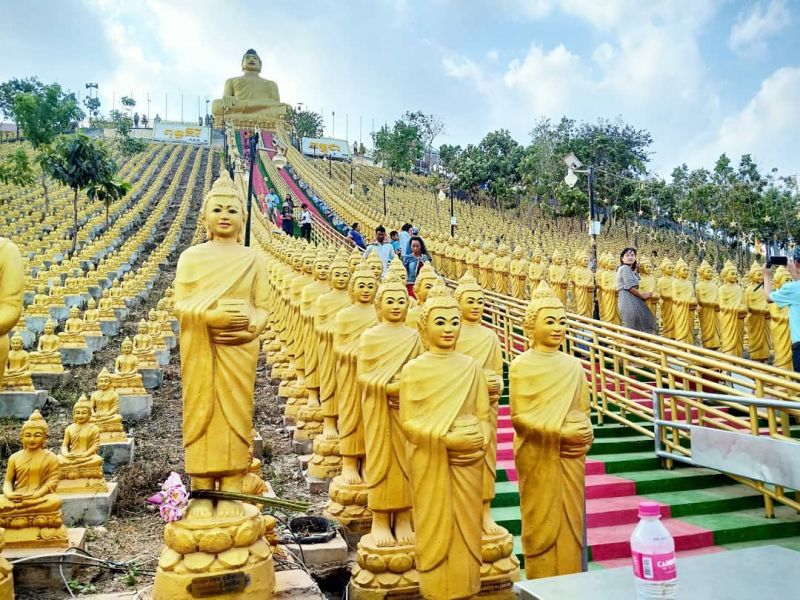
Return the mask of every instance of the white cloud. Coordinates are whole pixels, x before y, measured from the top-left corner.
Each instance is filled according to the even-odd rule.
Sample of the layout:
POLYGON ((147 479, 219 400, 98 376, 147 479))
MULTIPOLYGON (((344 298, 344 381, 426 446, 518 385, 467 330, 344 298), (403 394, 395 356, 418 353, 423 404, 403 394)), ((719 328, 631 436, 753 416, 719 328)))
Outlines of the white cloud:
POLYGON ((487 60, 494 62, 498 60, 499 58, 499 52, 495 49, 491 49, 486 52, 486 56, 487 60))
POLYGON ((760 56, 766 52, 768 39, 790 25, 791 19, 791 14, 784 0, 771 0, 766 7, 761 3, 757 4, 747 13, 741 12, 731 30, 728 43, 731 50, 742 56, 760 56))
POLYGON ((800 133, 800 104, 797 100, 800 96, 800 67, 784 67, 777 70, 763 81, 757 93, 738 113, 723 119, 713 139, 696 150, 697 158, 708 163, 724 152, 735 161, 741 154, 750 153, 765 168, 777 167, 789 173, 796 173, 800 167, 797 150, 800 133))

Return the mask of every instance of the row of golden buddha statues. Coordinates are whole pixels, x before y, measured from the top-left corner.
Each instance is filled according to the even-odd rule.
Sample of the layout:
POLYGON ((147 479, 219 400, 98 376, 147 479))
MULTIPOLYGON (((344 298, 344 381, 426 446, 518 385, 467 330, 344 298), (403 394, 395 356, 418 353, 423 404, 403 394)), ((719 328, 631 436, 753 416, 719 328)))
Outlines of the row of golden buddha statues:
MULTIPOLYGON (((294 422, 294 441, 314 440, 307 473, 310 478, 330 479, 328 513, 352 532, 361 533, 351 587, 353 598, 419 589, 425 598, 470 598, 482 590, 508 591, 518 572, 510 534, 493 521, 489 507, 494 496, 498 402, 503 388, 501 346, 495 333, 481 325, 485 300, 481 286, 470 273, 463 274, 453 294, 429 265, 422 268, 414 286, 416 298, 408 297, 401 261, 393 261, 381 283, 382 264, 371 253, 365 262, 360 253, 317 247, 269 234, 257 238, 270 259, 270 305, 278 308, 270 314, 263 345, 273 378, 280 381, 279 396, 286 398, 285 419, 294 422)), ((570 509, 583 494, 583 462, 592 440, 586 379, 578 361, 557 351, 566 331, 564 307, 549 285, 542 283, 528 309, 525 326, 532 348, 514 361, 510 370, 512 417, 517 436, 518 471, 527 475, 521 486, 527 575, 539 577, 581 570, 582 512, 570 509), (548 464, 541 477, 527 476, 537 463, 548 464)))

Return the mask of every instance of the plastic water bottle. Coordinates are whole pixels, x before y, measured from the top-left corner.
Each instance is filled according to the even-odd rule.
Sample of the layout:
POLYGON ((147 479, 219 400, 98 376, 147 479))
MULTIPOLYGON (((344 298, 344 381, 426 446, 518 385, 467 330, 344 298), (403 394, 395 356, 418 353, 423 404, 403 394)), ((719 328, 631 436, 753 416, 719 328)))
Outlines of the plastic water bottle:
POLYGON ((631 537, 631 548, 637 600, 677 600, 677 577, 674 539, 660 521, 660 507, 657 502, 645 501, 639 504, 639 514, 640 520, 631 537))

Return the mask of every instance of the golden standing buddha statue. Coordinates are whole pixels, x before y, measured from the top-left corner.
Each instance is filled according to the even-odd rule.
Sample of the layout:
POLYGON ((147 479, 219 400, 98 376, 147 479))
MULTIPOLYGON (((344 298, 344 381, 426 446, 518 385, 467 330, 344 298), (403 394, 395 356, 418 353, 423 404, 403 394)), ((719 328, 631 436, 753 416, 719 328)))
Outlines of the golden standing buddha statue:
POLYGON ((100 443, 106 443, 125 442, 127 439, 119 412, 119 393, 112 386, 112 376, 104 367, 97 376, 97 389, 90 395, 90 402, 92 414, 90 420, 100 428, 100 443))
POLYGON ((507 295, 511 293, 510 270, 511 260, 509 256, 509 247, 504 243, 500 243, 497 249, 497 256, 493 263, 493 268, 495 280, 494 285, 494 291, 497 293, 507 295))
MULTIPOLYGON (((526 294, 526 282, 528 274, 529 262, 525 257, 525 252, 521 246, 517 245, 514 250, 512 259, 509 266, 510 284, 510 292, 512 297, 519 299, 525 298, 526 294)), ((464 274, 462 272, 459 277, 464 274)))
POLYGON ((674 339, 674 322, 673 317, 672 294, 674 278, 673 276, 674 268, 672 261, 665 257, 661 264, 661 276, 658 281, 658 293, 660 298, 661 320, 661 334, 666 337, 674 339))
POLYGON ((82 395, 72 408, 73 422, 65 430, 60 453, 57 457, 59 465, 59 478, 57 490, 58 494, 71 493, 108 492, 108 487, 104 479, 102 470, 103 458, 97 454, 100 443, 100 428, 91 421, 92 406, 86 396, 82 395))
POLYGON ((594 281, 594 275, 588 267, 588 256, 584 253, 579 253, 576 257, 576 263, 573 270, 573 285, 574 307, 575 312, 580 315, 591 318, 593 316, 594 290, 595 286, 594 281))
MULTIPOLYGON (((208 489, 241 494, 245 475, 250 467, 255 379, 259 353, 259 336, 267 322, 267 295, 266 268, 261 253, 242 245, 246 212, 244 204, 226 170, 221 175, 205 198, 200 211, 209 241, 188 248, 180 254, 175 279, 175 310, 180 320, 181 379, 183 391, 183 442, 186 472, 190 475, 192 492, 208 489)), ((191 585, 213 575, 243 575, 246 582, 243 596, 270 598, 276 584, 270 546, 262 537, 265 526, 258 509, 235 499, 192 498, 182 519, 167 524, 165 531, 165 547, 160 556, 154 587, 154 598, 187 600, 193 597, 191 585)))
POLYGON ((22 449, 9 457, 3 488, 3 494, 0 498, 0 527, 5 528, 5 547, 68 547, 68 539, 61 512, 62 499, 55 493, 58 485, 59 465, 56 455, 45 448, 49 428, 39 412, 35 410, 28 420, 23 424, 21 433, 22 449))
POLYGON ((552 252, 552 263, 548 270, 548 280, 556 295, 566 306, 567 302, 567 290, 568 284, 567 271, 567 267, 564 263, 564 258, 560 250, 557 249, 552 252))
POLYGON ((416 297, 416 303, 409 308, 407 312, 406 323, 409 327, 416 328, 417 326, 418 317, 430 291, 438 277, 430 263, 424 263, 418 274, 414 284, 414 294, 416 297))
POLYGON ((650 293, 651 295, 645 302, 646 306, 655 317, 657 314, 657 310, 659 297, 657 289, 657 282, 653 272, 653 265, 648 257, 644 256, 638 262, 638 268, 640 276, 639 291, 643 293, 650 293))
POLYGON ((456 351, 461 322, 459 306, 442 281, 438 281, 431 291, 419 317, 419 326, 428 351, 404 365, 400 378, 400 421, 409 445, 408 457, 416 539, 416 559, 421 595, 427 599, 473 598, 481 588, 482 549, 482 491, 485 450, 492 437, 488 386, 483 369, 474 359, 456 351))
POLYGON ((493 271, 493 263, 495 256, 491 249, 491 246, 489 242, 484 242, 477 257, 478 273, 477 278, 481 285, 485 289, 493 289, 494 284, 493 271))
POLYGON ((523 326, 531 348, 512 361, 509 372, 512 423, 515 431, 514 451, 516 468, 518 473, 522 519, 522 537, 526 576, 530 579, 580 572, 584 529, 584 477, 585 457, 594 439, 589 414, 589 392, 584 370, 576 358, 559 351, 566 334, 566 314, 563 304, 552 292, 545 282, 535 292, 526 312, 523 326))
POLYGON ((540 247, 536 247, 533 252, 532 258, 528 272, 528 278, 529 292, 532 294, 541 280, 545 278, 546 269, 546 265, 543 261, 543 253, 540 247))
POLYGON ((748 348, 748 356, 750 360, 765 362, 769 359, 771 342, 769 332, 768 321, 770 317, 770 311, 763 290, 763 273, 759 264, 754 261, 749 270, 747 276, 749 284, 745 292, 745 297, 748 313, 745 322, 747 330, 748 348))
POLYGON ((9 340, 7 334, 15 325, 21 316, 23 305, 23 291, 25 279, 23 269, 22 260, 18 249, 10 240, 0 237, 0 383, 2 381, 9 350, 9 340))
POLYGON ((23 347, 23 341, 19 334, 15 334, 11 339, 10 343, 11 347, 8 356, 7 363, 0 387, 0 391, 35 391, 31 377, 30 362, 30 355, 23 347))
POLYGON ((701 342, 704 348, 715 350, 720 348, 720 340, 718 288, 713 279, 714 275, 712 267, 704 260, 698 268, 697 274, 698 280, 695 286, 695 291, 698 304, 698 317, 700 328, 701 342))
POLYGON ((743 357, 744 335, 744 319, 747 313, 747 308, 744 290, 738 283, 738 271, 732 262, 727 261, 720 274, 723 283, 719 288, 719 294, 721 345, 719 351, 739 357, 743 357))
POLYGON ((694 289, 689 279, 689 267, 682 258, 675 263, 675 276, 673 280, 672 292, 671 296, 672 300, 673 339, 689 344, 694 344, 694 312, 697 306, 694 289))

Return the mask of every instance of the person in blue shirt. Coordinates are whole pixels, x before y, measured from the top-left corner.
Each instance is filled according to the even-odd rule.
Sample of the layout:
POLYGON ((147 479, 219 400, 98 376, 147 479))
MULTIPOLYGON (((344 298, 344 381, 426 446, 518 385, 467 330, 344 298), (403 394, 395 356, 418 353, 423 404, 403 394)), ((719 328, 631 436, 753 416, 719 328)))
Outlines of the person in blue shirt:
POLYGON ((409 222, 402 225, 401 230, 399 234, 399 238, 400 253, 402 259, 404 257, 410 252, 409 245, 411 237, 411 232, 412 226, 409 222))
POLYGON ((380 224, 375 230, 375 240, 368 245, 363 256, 366 259, 371 252, 375 252, 382 262, 383 268, 382 279, 386 274, 389 262, 394 258, 395 254, 394 248, 390 242, 386 237, 386 229, 380 224))
POLYGON ((364 240, 362 236, 358 230, 360 224, 356 222, 351 225, 351 228, 347 236, 358 248, 364 248, 365 246, 364 240))
POLYGON ((397 231, 393 230, 390 233, 390 240, 396 254, 400 253, 400 246, 399 235, 397 231))
POLYGON ((772 269, 765 265, 763 269, 764 281, 764 292, 768 303, 774 303, 780 307, 788 307, 788 317, 790 334, 792 345, 793 370, 800 373, 800 280, 800 275, 796 261, 800 259, 797 255, 793 257, 788 257, 787 268, 792 277, 793 281, 786 283, 778 290, 773 290, 772 269))

